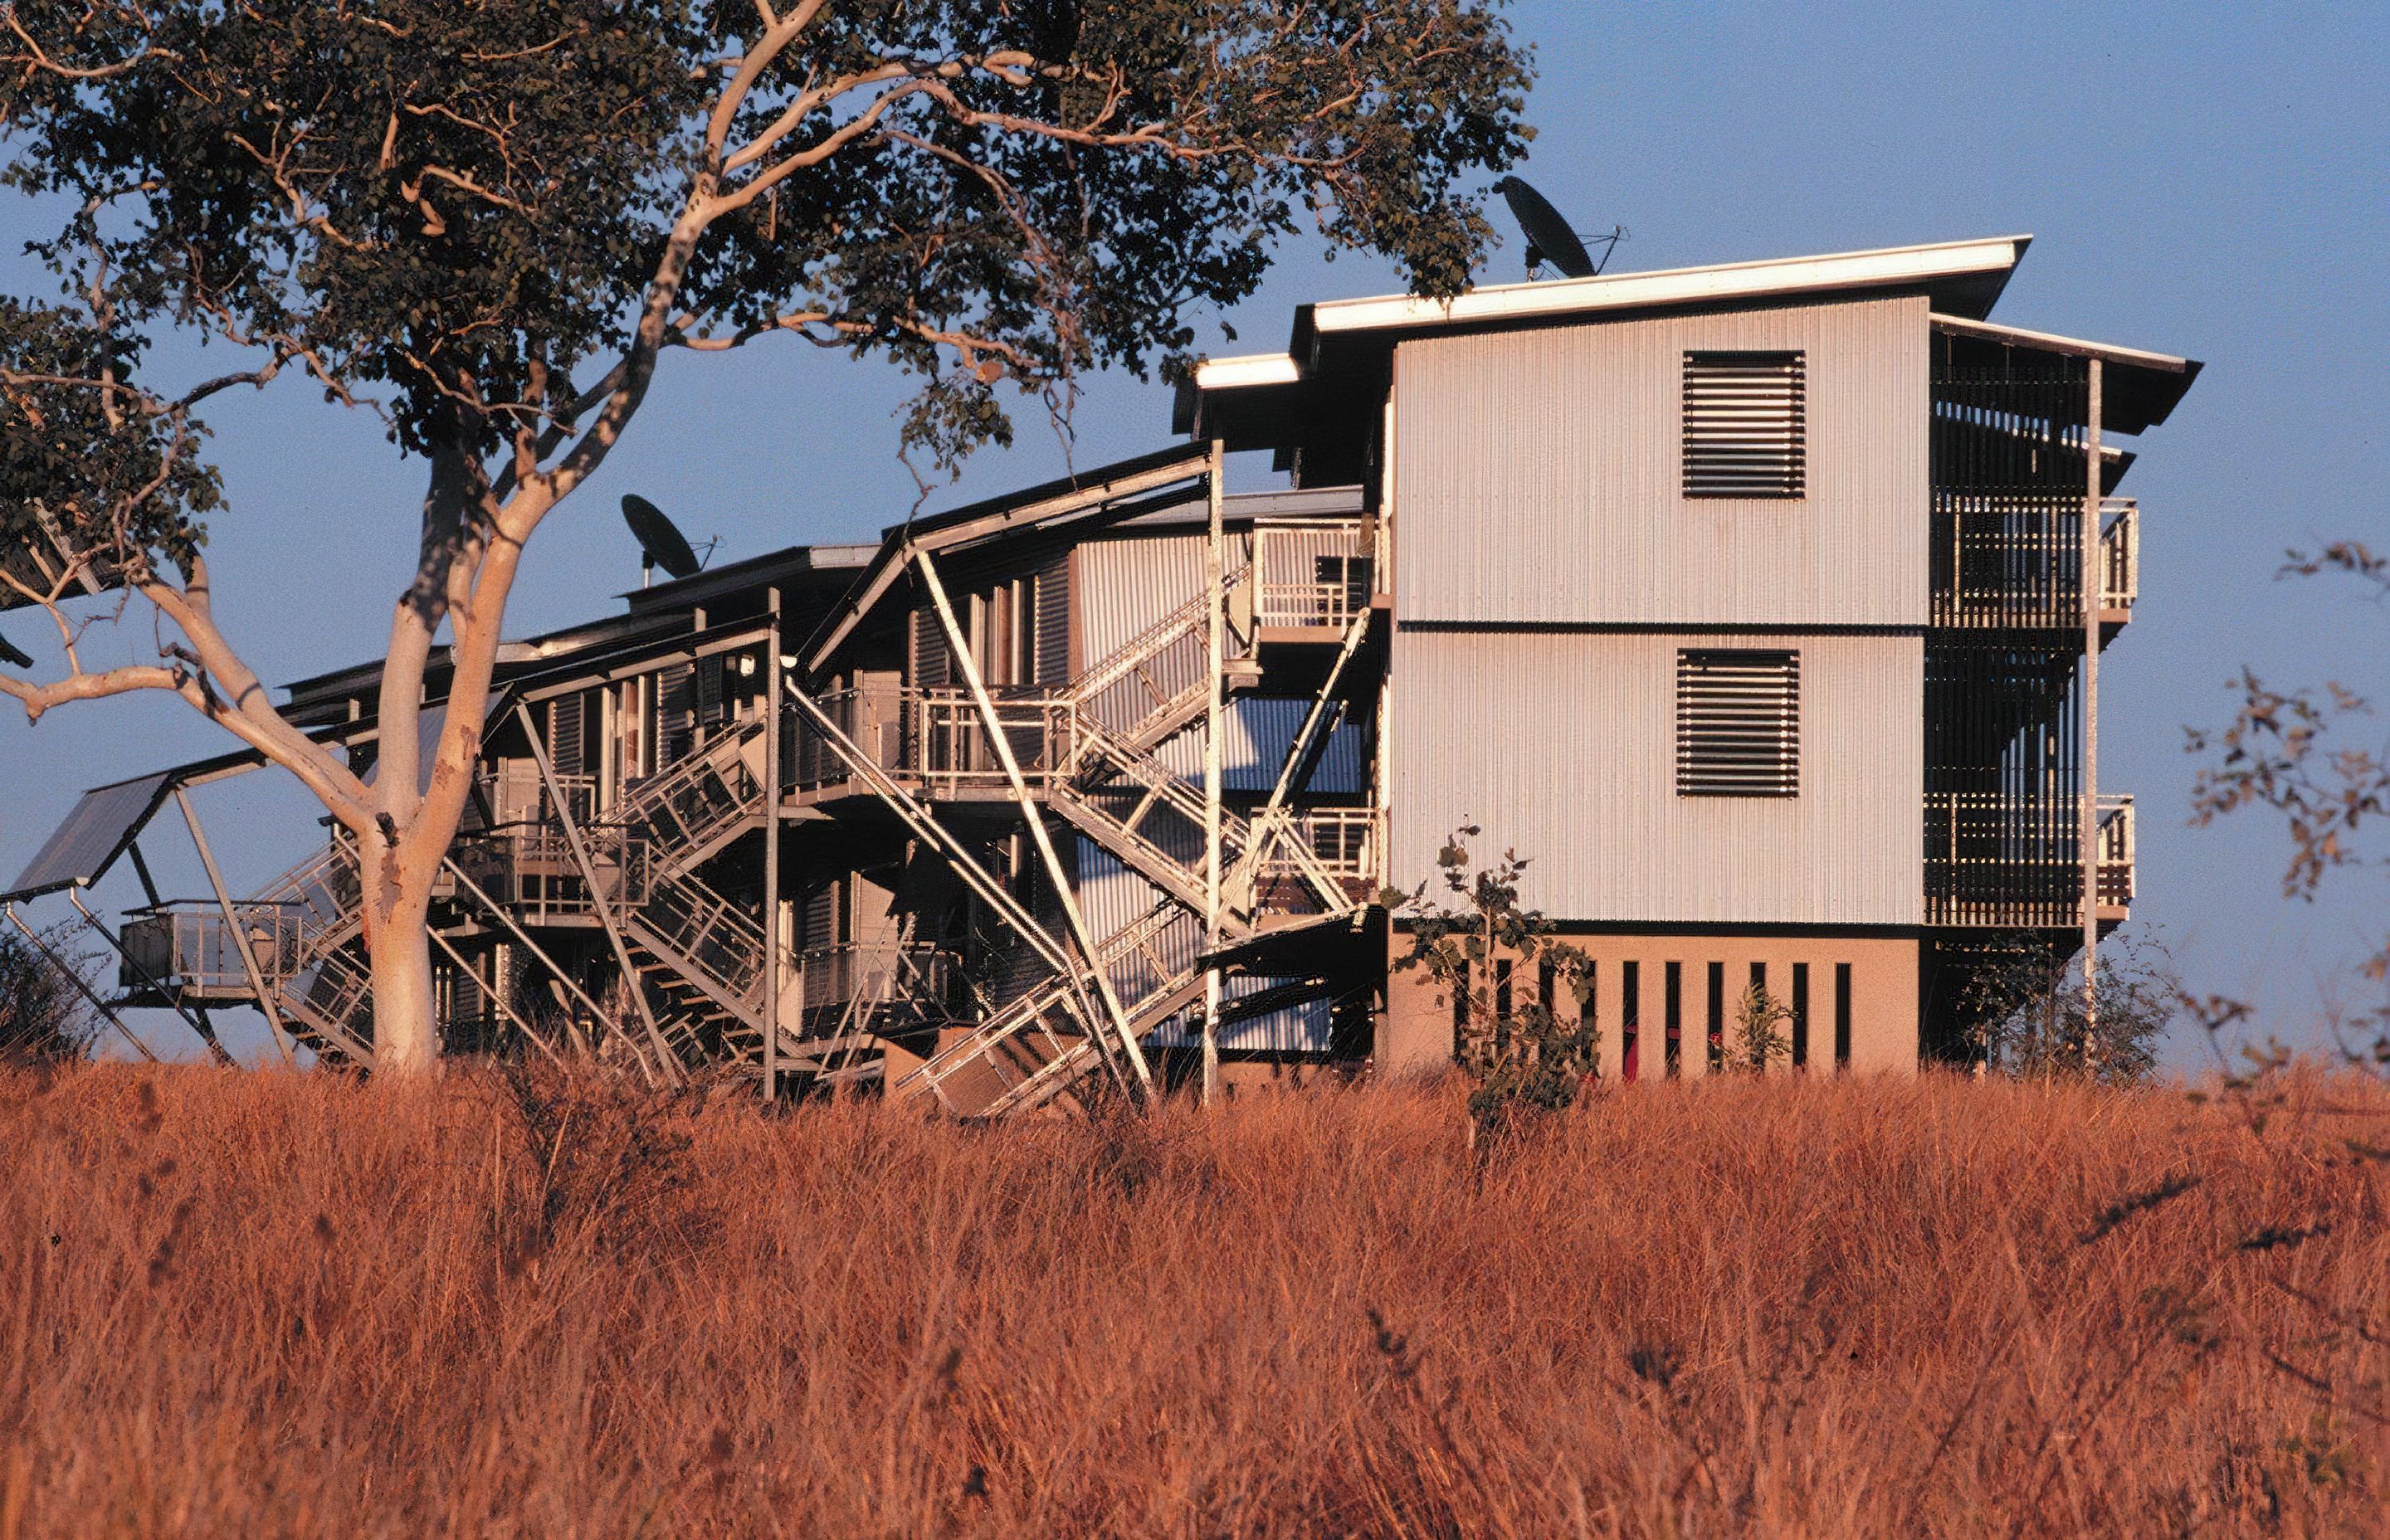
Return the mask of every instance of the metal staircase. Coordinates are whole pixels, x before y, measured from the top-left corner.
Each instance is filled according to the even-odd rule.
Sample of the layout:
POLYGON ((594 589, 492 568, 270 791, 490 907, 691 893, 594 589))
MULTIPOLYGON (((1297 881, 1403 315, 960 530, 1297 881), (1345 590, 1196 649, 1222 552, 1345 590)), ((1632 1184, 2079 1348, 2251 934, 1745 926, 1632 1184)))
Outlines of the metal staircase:
POLYGON ((353 844, 341 837, 285 872, 240 906, 246 913, 273 915, 271 944, 257 960, 267 980, 276 1011, 293 1038, 323 1058, 370 1066, 372 1059, 370 967, 362 954, 362 888, 353 844))
MULTIPOLYGON (((696 873, 705 861, 765 821, 769 806, 762 775, 765 723, 756 719, 719 736, 664 773, 630 789, 616 811, 616 820, 642 834, 652 855, 638 902, 617 902, 612 916, 619 923, 645 997, 668 1050, 686 1068, 725 1057, 752 1060, 762 1057, 769 973, 765 920, 710 887, 696 873)), ((780 1045, 793 1049, 798 1038, 783 1027, 780 1045)))
MULTIPOLYGON (((1209 707, 1208 597, 1200 594, 1138 635, 1062 692, 1070 707, 1070 751, 1064 765, 1042 776, 1045 806, 1163 894, 1163 901, 1120 930, 1097 942, 1097 963, 1122 1003, 1132 1036, 1142 1040, 1194 1002, 1202 989, 1199 956, 1206 898, 1203 860, 1206 805, 1202 793, 1156 757, 1161 747, 1200 720, 1209 707)), ((896 1094, 934 1094, 948 1110, 966 1116, 991 1117, 1044 1104, 1100 1062, 1100 1047, 1079 1013, 1096 970, 1082 965, 1068 974, 1058 972, 956 1038, 895 1084, 896 1094)), ((1253 874, 1273 860, 1290 865, 1331 908, 1346 905, 1343 887, 1301 839, 1257 838, 1244 818, 1223 811, 1220 835, 1230 891, 1253 892, 1253 874)), ((1229 910, 1220 917, 1226 938, 1250 934, 1254 917, 1229 910)), ((1250 580, 1250 569, 1238 569, 1228 586, 1250 580)))
MULTIPOLYGON (((1083 970, 1069 976, 1055 972, 953 1040, 894 1085, 896 1096, 933 1094, 948 1110, 969 1117, 992 1117, 1045 1104, 1100 1062, 1100 1049, 1077 1015, 1076 996, 1090 976, 1083 970)), ((1200 994, 1200 920, 1175 902, 1164 902, 1098 943, 1098 960, 1128 1014, 1132 1033, 1141 1038, 1167 1021, 1200 994)))

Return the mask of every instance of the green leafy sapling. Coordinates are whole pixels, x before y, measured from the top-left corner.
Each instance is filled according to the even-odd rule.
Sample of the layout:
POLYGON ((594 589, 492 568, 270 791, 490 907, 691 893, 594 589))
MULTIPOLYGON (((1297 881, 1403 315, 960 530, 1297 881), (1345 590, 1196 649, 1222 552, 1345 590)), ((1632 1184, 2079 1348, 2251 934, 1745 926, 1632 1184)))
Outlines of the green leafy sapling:
POLYGON ((1468 1106, 1477 1127, 1486 1131, 1527 1115, 1571 1107, 1598 1068, 1599 1032, 1591 1008, 1594 964, 1586 951, 1560 938, 1542 913, 1521 906, 1519 891, 1529 862, 1507 848, 1496 863, 1473 869, 1467 844, 1483 833, 1473 823, 1458 828, 1437 854, 1445 900, 1430 901, 1431 879, 1410 893, 1389 888, 1381 899, 1404 919, 1411 945, 1394 966, 1395 973, 1421 971, 1435 989, 1439 1002, 1456 1009, 1455 1059, 1474 1085, 1468 1106), (1563 998, 1574 1006, 1566 1015, 1557 1006, 1563 998))

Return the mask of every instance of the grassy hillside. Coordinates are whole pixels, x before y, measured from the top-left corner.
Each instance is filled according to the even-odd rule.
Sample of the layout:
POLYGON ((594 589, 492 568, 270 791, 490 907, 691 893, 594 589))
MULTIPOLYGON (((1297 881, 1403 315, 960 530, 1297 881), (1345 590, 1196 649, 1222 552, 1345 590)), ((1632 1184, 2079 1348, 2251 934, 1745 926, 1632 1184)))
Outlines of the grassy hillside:
POLYGON ((290 1074, 94 1067, 47 1079, 0 1071, 0 1540, 57 1534, 1970 1534, 2379 1533, 2390 1452, 2382 1418, 2390 1357, 2390 1167, 2346 1141, 2390 1144, 2390 1100, 2369 1084, 2311 1081, 2257 1128, 2230 1105, 1964 1080, 1729 1082, 1604 1097, 1481 1160, 1467 1148, 1456 1093, 1373 1091, 1247 1097, 1216 1115, 965 1129, 866 1104, 790 1113, 461 1073, 416 1098, 290 1074))

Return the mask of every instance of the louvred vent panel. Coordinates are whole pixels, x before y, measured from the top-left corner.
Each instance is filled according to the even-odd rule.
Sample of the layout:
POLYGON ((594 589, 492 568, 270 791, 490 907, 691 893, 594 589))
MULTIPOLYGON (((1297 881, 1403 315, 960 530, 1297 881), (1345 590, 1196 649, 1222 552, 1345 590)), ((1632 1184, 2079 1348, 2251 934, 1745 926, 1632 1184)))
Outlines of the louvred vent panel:
POLYGON ((1684 362, 1683 405, 1684 495, 1692 498, 1798 498, 1805 494, 1805 362, 1802 353, 1687 353, 1684 362))
POLYGON ((1797 651, 1682 649, 1677 654, 1677 791, 1683 796, 1791 797, 1798 795, 1799 663, 1797 651))

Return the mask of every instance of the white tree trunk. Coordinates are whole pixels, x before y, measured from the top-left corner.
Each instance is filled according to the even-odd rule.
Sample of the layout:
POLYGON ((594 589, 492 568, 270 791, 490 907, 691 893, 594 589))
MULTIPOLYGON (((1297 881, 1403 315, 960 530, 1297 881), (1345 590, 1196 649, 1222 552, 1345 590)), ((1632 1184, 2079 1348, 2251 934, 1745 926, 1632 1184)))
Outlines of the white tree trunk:
POLYGON ((429 882, 408 880, 405 848, 395 848, 366 855, 360 875, 365 884, 365 940, 370 965, 376 1074, 392 1079, 418 1079, 436 1072, 439 1059, 438 1026, 433 992, 428 919, 429 882))
POLYGON ((376 931, 370 944, 376 1074, 400 1080, 421 1079, 438 1072, 439 1058, 428 928, 419 912, 410 924, 402 919, 389 922, 376 931))

